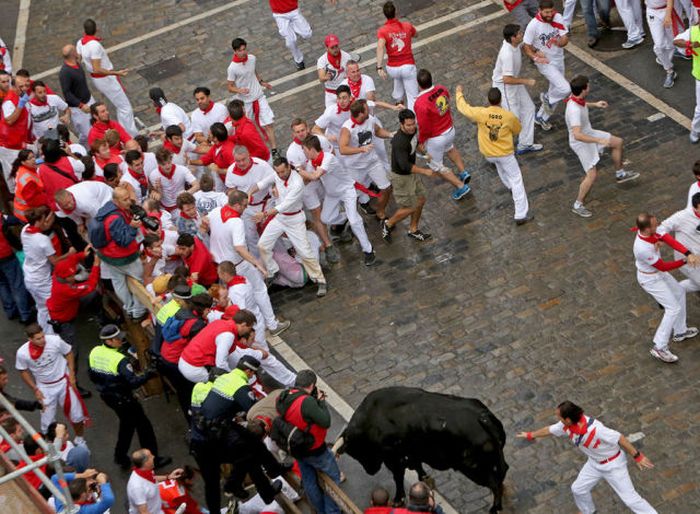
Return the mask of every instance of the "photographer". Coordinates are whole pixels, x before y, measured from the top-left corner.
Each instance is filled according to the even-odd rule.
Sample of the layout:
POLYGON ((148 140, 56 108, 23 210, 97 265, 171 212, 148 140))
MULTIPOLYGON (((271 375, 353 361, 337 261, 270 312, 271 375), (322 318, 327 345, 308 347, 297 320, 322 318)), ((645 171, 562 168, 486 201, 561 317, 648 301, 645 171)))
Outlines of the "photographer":
POLYGON ((423 482, 416 482, 411 487, 409 491, 409 498, 407 508, 400 508, 392 510, 394 514, 424 513, 426 514, 430 513, 443 514, 444 511, 440 505, 436 504, 433 493, 429 486, 423 482))
MULTIPOLYGON (((79 507, 78 514, 103 514, 113 506, 115 499, 108 477, 105 473, 98 472, 93 469, 89 469, 81 473, 68 473, 64 474, 73 503, 79 507)), ((65 511, 64 504, 58 498, 54 497, 54 505, 57 513, 65 511)), ((54 475, 51 479, 55 486, 60 488, 58 475, 54 475)))
POLYGON ((132 213, 133 200, 126 188, 116 187, 113 193, 112 200, 105 204, 98 212, 96 218, 89 223, 89 237, 91 242, 102 262, 101 278, 111 280, 116 294, 124 304, 124 309, 132 319, 139 320, 146 316, 147 310, 131 293, 127 284, 127 277, 132 277, 143 282, 143 266, 139 258, 140 254, 140 243, 143 238, 140 229, 142 221, 137 219, 132 213))

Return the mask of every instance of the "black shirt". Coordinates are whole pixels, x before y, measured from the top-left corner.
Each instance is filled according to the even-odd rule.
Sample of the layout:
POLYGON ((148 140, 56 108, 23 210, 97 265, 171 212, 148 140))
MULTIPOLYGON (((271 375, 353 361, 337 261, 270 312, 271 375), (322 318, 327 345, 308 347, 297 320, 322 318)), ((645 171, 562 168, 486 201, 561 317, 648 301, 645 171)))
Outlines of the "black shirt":
POLYGON ((400 128, 391 139, 391 171, 400 175, 410 175, 412 168, 416 161, 416 146, 413 142, 415 134, 411 135, 404 133, 400 128))
POLYGON ((59 78, 61 87, 66 103, 71 107, 79 107, 81 103, 86 104, 90 101, 91 95, 83 68, 79 65, 75 68, 64 63, 59 72, 59 78))

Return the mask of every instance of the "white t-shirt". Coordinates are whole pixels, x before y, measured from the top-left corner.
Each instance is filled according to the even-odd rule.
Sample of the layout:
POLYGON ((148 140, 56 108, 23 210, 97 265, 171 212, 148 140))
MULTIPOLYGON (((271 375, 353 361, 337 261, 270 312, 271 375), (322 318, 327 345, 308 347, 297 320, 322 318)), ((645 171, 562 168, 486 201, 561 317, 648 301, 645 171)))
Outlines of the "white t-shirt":
MULTIPOLYGON (((226 188, 231 189, 235 188, 246 193, 255 185, 270 175, 276 175, 274 169, 266 162, 258 158, 251 157, 252 163, 251 168, 243 175, 236 175, 233 171, 236 166, 235 163, 228 168, 225 181, 226 188)), ((270 188, 268 187, 255 193, 252 198, 252 203, 257 204, 263 201, 270 192, 270 188)))
POLYGON ((549 427, 549 432, 556 437, 561 437, 568 436, 572 443, 583 453, 590 459, 599 462, 614 456, 620 451, 619 440, 621 436, 620 432, 607 428, 599 420, 592 420, 589 416, 584 416, 588 424, 586 433, 582 435, 574 434, 569 431, 564 431, 565 425, 561 422, 554 424, 549 427))
MULTIPOLYGON (((324 130, 326 138, 332 137, 339 138, 341 126, 348 120, 349 120, 351 115, 349 109, 345 111, 340 110, 337 104, 335 104, 327 107, 319 118, 315 120, 315 125, 324 130)), ((334 148, 338 148, 338 143, 332 142, 334 148)))
POLYGON ((200 190, 194 193, 196 208, 201 215, 206 215, 214 209, 226 205, 228 199, 226 194, 222 192, 212 191, 205 192, 200 190))
POLYGON ((640 271, 646 273, 655 273, 660 271, 652 266, 661 258, 660 253, 655 244, 647 241, 644 241, 639 234, 636 235, 633 250, 636 268, 640 271))
POLYGON ((161 107, 160 115, 161 123, 164 130, 171 125, 184 125, 183 136, 186 139, 192 135, 192 123, 188 115, 181 107, 174 103, 170 102, 161 107))
POLYGON ((498 55, 492 76, 492 81, 493 87, 504 87, 503 76, 509 76, 515 78, 519 77, 521 68, 522 56, 520 46, 515 47, 506 41, 503 41, 501 48, 498 55))
POLYGON ((35 138, 39 139, 51 128, 56 128, 59 123, 59 114, 69 108, 67 104, 59 95, 49 94, 46 100, 46 105, 37 105, 31 102, 26 104, 32 119, 32 131, 35 138))
MULTIPOLYGON (((359 99, 367 99, 367 94, 376 91, 374 80, 370 76, 362 74, 359 94, 356 98, 359 99)), ((349 85, 349 81, 347 77, 342 81, 342 85, 349 85)))
POLYGON ((524 34, 523 42, 534 47, 536 50, 540 51, 551 61, 562 61, 564 57, 564 49, 555 44, 558 38, 559 38, 569 33, 565 26, 565 22, 561 14, 557 13, 553 19, 553 23, 558 24, 564 27, 563 29, 555 27, 551 24, 539 21, 537 18, 533 18, 528 24, 524 34))
POLYGON ((187 189, 187 184, 192 184, 197 180, 189 169, 180 165, 174 165, 174 171, 169 179, 158 168, 149 175, 149 181, 154 188, 158 181, 160 182, 161 192, 161 204, 165 207, 171 208, 176 206, 176 200, 178 195, 187 189))
MULTIPOLYGON (((351 118, 341 125, 343 129, 347 129, 350 133, 350 140, 349 147, 358 148, 369 145, 373 143, 373 137, 377 121, 375 117, 371 115, 361 124, 357 125, 351 118)), ((367 169, 373 165, 379 160, 375 150, 373 149, 366 153, 359 153, 351 155, 342 155, 343 162, 348 169, 359 170, 367 169)))
POLYGON ((51 241, 50 237, 42 233, 31 233, 27 232, 29 224, 22 229, 21 236, 21 240, 25 257, 23 265, 23 271, 26 284, 42 285, 51 284, 52 266, 48 258, 56 253, 51 241))
MULTIPOLYGON (((696 254, 700 253, 700 233, 696 229, 700 223, 700 219, 696 215, 691 205, 675 213, 663 221, 657 229, 657 233, 661 235, 668 233, 674 236, 676 240, 688 249, 691 253, 696 254)), ((674 258, 679 259, 684 258, 684 255, 674 250, 674 258)))
MULTIPOLYGON (((7 100, 2 103, 2 111, 3 117, 7 118, 13 114, 18 107, 10 100, 7 100)), ((30 127, 31 125, 31 118, 29 115, 27 118, 27 126, 30 127)), ((27 108, 25 105, 25 109, 27 108)))
MULTIPOLYGON (((305 169, 308 161, 304 152, 302 145, 292 141, 289 146, 286 153, 286 157, 289 163, 299 169, 305 169)), ((333 153, 333 147, 329 141, 325 137, 314 134, 318 138, 323 152, 329 153, 333 153)))
POLYGON ((242 218, 238 217, 229 219, 224 223, 221 216, 221 208, 219 207, 209 212, 210 230, 210 251, 216 263, 220 263, 226 261, 230 261, 236 265, 240 263, 242 259, 235 250, 235 246, 246 246, 245 227, 242 218))
MULTIPOLYGON (((119 162, 117 165, 119 169, 123 175, 128 173, 128 166, 125 161, 121 155, 119 157, 119 162)), ((95 168, 95 176, 104 177, 104 170, 102 166, 96 161, 93 156, 93 160, 95 168)), ((78 162, 82 165, 81 161, 76 161, 78 162)))
POLYGON ((57 215, 63 217, 67 217, 79 224, 88 221, 96 216, 99 209, 112 199, 113 193, 113 189, 106 184, 98 181, 85 181, 72 185, 66 189, 73 195, 75 202, 75 209, 68 214, 57 206, 57 215))
POLYGON ((589 118, 589 114, 588 107, 579 105, 575 101, 569 100, 566 104, 565 116, 568 132, 569 130, 569 140, 570 144, 581 143, 576 140, 573 134, 573 127, 578 126, 583 134, 594 135, 592 127, 589 118))
POLYGON ((88 73, 93 73, 94 70, 92 64, 92 59, 99 59, 101 68, 105 70, 113 70, 113 66, 104 48, 100 42, 93 40, 83 45, 80 40, 76 44, 77 53, 81 56, 83 63, 88 73))
POLYGON ((228 115, 228 110, 223 104, 215 103, 207 113, 198 108, 192 112, 192 123, 191 127, 193 133, 201 133, 206 137, 212 124, 219 122, 223 123, 228 115))
POLYGON ((186 166, 187 164, 186 157, 187 159, 188 154, 194 152, 198 146, 196 144, 186 139, 183 139, 180 149, 177 153, 173 152, 172 155, 172 162, 179 165, 186 166))
POLYGON ((232 304, 236 305, 241 309, 249 310, 257 316, 258 313, 254 311, 259 310, 255 299, 251 285, 246 280, 245 282, 236 284, 228 287, 228 296, 232 304))
POLYGON ((57 335, 45 334, 46 343, 43 351, 40 357, 36 360, 31 358, 29 350, 29 342, 26 342, 17 350, 15 366, 18 371, 28 370, 37 382, 44 383, 55 382, 65 375, 67 371, 67 361, 65 356, 72 351, 72 347, 57 335))
POLYGON ((260 182, 257 185, 259 189, 266 189, 274 185, 278 195, 275 204, 275 208, 281 215, 294 213, 303 210, 303 198, 304 182, 301 176, 292 169, 287 180, 283 180, 276 174, 267 176, 260 182))
POLYGON ((340 69, 336 68, 329 63, 327 51, 325 52, 317 59, 317 69, 327 70, 325 71, 330 74, 330 79, 323 84, 326 89, 336 90, 339 85, 341 85, 346 78, 346 72, 347 62, 352 59, 351 55, 341 49, 341 54, 340 69))
POLYGON ((246 88, 250 90, 247 94, 237 94, 233 97, 241 100, 246 103, 252 102, 260 98, 264 93, 256 74, 256 57, 249 53, 248 58, 245 63, 238 63, 233 61, 229 64, 227 72, 227 80, 235 83, 237 88, 246 88))
POLYGON ((151 482, 132 472, 127 485, 127 493, 129 505, 129 514, 139 514, 138 505, 145 505, 149 514, 163 514, 161 499, 159 489, 157 483, 151 482))
MULTIPOLYGON (((324 172, 320 179, 327 195, 338 197, 342 195, 349 189, 354 189, 354 180, 337 157, 332 154, 324 152, 324 156, 320 166, 324 172)), ((308 169, 315 172, 313 165, 309 160, 308 169)))
POLYGON ((700 181, 694 181, 689 188, 687 205, 688 207, 692 207, 692 198, 695 194, 700 192, 700 181))
POLYGON ((137 178, 133 177, 129 171, 128 171, 122 175, 121 179, 121 183, 126 183, 130 185, 133 189, 136 196, 136 200, 139 205, 141 204, 144 198, 141 189, 141 185, 137 178))
POLYGON ((144 162, 144 172, 148 177, 152 172, 157 170, 158 165, 155 153, 151 152, 143 152, 142 154, 144 162))

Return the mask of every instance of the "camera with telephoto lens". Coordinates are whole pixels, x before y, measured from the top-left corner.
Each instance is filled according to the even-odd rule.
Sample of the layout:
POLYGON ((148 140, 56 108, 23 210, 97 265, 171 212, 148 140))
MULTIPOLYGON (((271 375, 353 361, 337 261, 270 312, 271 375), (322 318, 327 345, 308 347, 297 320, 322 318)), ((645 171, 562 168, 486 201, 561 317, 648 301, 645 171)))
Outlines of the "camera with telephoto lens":
POLYGON ((137 204, 131 204, 130 209, 134 220, 142 222, 147 229, 152 231, 156 231, 160 228, 160 224, 158 219, 152 216, 148 215, 144 208, 137 204))

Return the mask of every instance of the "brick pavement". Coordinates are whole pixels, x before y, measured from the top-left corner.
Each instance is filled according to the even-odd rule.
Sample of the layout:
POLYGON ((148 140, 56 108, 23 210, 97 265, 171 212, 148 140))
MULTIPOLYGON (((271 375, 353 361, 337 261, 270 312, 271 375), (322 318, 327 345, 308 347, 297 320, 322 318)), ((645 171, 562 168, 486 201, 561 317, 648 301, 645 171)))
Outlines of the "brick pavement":
MULTIPOLYGON (((421 246, 401 237, 401 226, 391 247, 381 241, 376 223, 368 219, 369 232, 381 263, 373 269, 364 269, 357 245, 342 248, 343 262, 329 273, 330 295, 318 301, 311 290, 277 292, 272 300, 280 313, 295 322, 284 338, 354 407, 374 388, 398 383, 483 399, 503 421, 510 438, 505 452, 509 463, 507 512, 575 512, 568 488, 584 460, 562 442, 546 441, 531 446, 513 440, 514 432, 551 423, 553 406, 567 397, 583 405, 590 414, 627 433, 644 431, 643 448, 658 468, 647 473, 631 472, 638 490, 661 512, 690 513, 700 509, 700 469, 693 441, 700 418, 692 408, 700 399, 695 385, 700 366, 700 344, 694 340, 677 349, 681 361, 672 367, 655 362, 647 352, 661 313, 636 283, 631 254, 632 236, 628 230, 639 210, 649 209, 663 217, 684 206, 691 164, 699 155, 687 144, 686 131, 670 120, 646 121, 655 110, 585 65, 567 55, 568 76, 582 72, 593 78, 594 98, 606 98, 612 106, 606 111, 592 111, 593 125, 624 137, 632 167, 644 174, 635 184, 615 185, 609 156, 602 160, 602 172, 588 201, 595 217, 585 221, 568 212, 582 174, 577 159, 568 148, 561 110, 554 118, 555 130, 535 135, 546 151, 520 160, 536 221, 523 227, 513 226, 511 199, 493 171, 477 154, 473 127, 456 115, 459 147, 468 163, 475 166, 472 196, 456 204, 450 200, 446 186, 427 181, 430 192, 423 222, 434 238, 421 246)), ((191 109, 190 91, 202 81, 222 96, 232 36, 239 21, 260 9, 252 2, 224 15, 112 55, 116 65, 140 66, 175 54, 190 66, 162 85, 173 101, 191 109)), ((480 104, 490 83, 491 68, 500 43, 500 21, 422 47, 417 53, 418 63, 431 69, 436 79, 452 88, 461 81, 470 100, 480 104)), ((123 33, 111 32, 107 46, 189 15, 221 4, 210 2, 154 2, 132 27, 121 18, 137 4, 126 1, 124 11, 111 16, 103 5, 94 16, 109 16, 108 27, 123 27, 123 33)), ((245 25, 252 52, 259 56, 265 79, 289 74, 289 57, 266 9, 261 18, 245 25)), ((380 3, 366 1, 343 3, 328 25, 355 49, 372 41, 380 3), (372 23, 357 23, 350 10, 357 5, 373 14, 372 23)), ((439 488, 460 512, 482 512, 490 503, 489 492, 450 472, 436 474, 439 488)), ((312 120, 321 112, 321 85, 316 89, 274 103, 281 143, 290 141, 286 128, 292 116, 300 115, 312 120)), ((323 15, 331 9, 318 1, 304 3, 304 10, 315 28, 314 38, 304 46, 310 65, 321 50, 323 15)), ((134 72, 125 81, 140 117, 148 123, 156 121, 145 100, 148 83, 134 72)), ((33 7, 30 27, 47 27, 51 43, 76 38, 80 31, 46 24, 51 17, 33 7)), ((417 24, 455 10, 454 3, 440 0, 412 12, 410 19, 417 24)), ((600 512, 621 512, 624 508, 605 485, 594 492, 600 512)), ((33 71, 56 63, 30 48, 24 61, 33 71)), ((697 324, 700 311, 696 297, 689 297, 689 322, 697 324)), ((380 97, 388 98, 390 85, 377 79, 380 97)), ((534 96, 544 84, 528 64, 525 73, 539 80, 534 96)), ((382 116, 392 130, 397 126, 390 116, 382 116)), ((285 84, 281 91, 310 79, 285 84)), ((433 30, 437 31, 455 26, 451 22, 433 30)))

